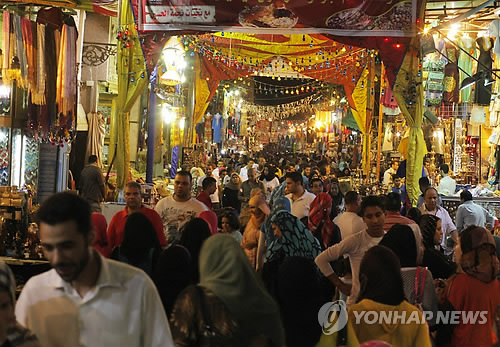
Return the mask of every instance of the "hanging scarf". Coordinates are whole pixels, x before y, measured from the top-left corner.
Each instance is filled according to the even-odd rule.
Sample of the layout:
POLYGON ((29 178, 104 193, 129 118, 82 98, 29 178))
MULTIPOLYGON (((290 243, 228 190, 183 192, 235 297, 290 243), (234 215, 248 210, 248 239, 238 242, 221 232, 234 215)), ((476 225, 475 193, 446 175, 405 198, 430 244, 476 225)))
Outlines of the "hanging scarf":
POLYGON ((13 17, 13 27, 16 43, 16 55, 19 61, 20 67, 18 75, 16 73, 16 78, 20 88, 27 88, 27 78, 28 74, 27 67, 27 60, 23 38, 23 29, 21 23, 21 17, 14 14, 13 17))
POLYGON ((281 237, 277 237, 269 246, 266 255, 265 262, 279 261, 289 256, 298 256, 310 259, 315 259, 321 251, 320 243, 316 239, 298 218, 287 212, 282 211, 273 218, 272 223, 278 227, 281 233, 281 237))
POLYGON ((46 91, 46 82, 45 57, 45 32, 46 26, 43 24, 37 24, 37 35, 36 64, 37 68, 36 75, 36 89, 32 91, 32 103, 38 105, 46 105, 45 89, 46 91))
POLYGON ((58 105, 58 111, 64 115, 67 115, 74 110, 76 99, 76 29, 73 27, 65 24, 62 28, 58 58, 59 58, 58 63, 56 101, 58 105))
POLYGON ((3 11, 2 44, 2 76, 4 83, 8 81, 8 74, 7 72, 10 66, 10 60, 9 62, 10 52, 10 13, 6 11, 3 11))
POLYGON ((32 86, 35 82, 35 71, 36 64, 34 54, 32 26, 32 22, 26 18, 21 18, 22 35, 26 57, 26 66, 27 70, 26 83, 27 88, 32 86))
POLYGON ((499 260, 496 254, 496 244, 490 232, 481 227, 471 226, 462 232, 460 236, 460 248, 459 252, 462 252, 459 263, 463 271, 470 276, 475 278, 485 283, 488 283, 494 280, 499 272, 500 265, 499 260))
POLYGON ((332 207, 332 200, 331 196, 327 193, 320 193, 313 201, 310 206, 310 210, 308 222, 309 230, 314 234, 321 231, 321 239, 323 243, 325 249, 332 245, 336 240, 334 240, 334 227, 333 223, 330 218, 330 210, 332 207))

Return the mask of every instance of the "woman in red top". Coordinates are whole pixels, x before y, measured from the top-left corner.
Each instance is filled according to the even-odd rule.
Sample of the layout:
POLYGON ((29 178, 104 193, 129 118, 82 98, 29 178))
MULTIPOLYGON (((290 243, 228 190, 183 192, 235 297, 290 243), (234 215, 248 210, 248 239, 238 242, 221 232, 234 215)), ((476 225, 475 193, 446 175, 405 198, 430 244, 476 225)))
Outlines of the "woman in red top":
POLYGON ((450 346, 493 346, 498 340, 494 331, 494 324, 498 324, 500 297, 500 286, 496 276, 499 271, 499 261, 496 255, 494 240, 490 232, 483 228, 475 226, 471 226, 462 232, 455 251, 456 260, 463 272, 450 280, 443 296, 442 301, 447 297, 453 307, 454 311, 460 311, 460 322, 453 330, 450 346), (477 317, 474 321, 465 322, 464 316, 471 318, 477 317))

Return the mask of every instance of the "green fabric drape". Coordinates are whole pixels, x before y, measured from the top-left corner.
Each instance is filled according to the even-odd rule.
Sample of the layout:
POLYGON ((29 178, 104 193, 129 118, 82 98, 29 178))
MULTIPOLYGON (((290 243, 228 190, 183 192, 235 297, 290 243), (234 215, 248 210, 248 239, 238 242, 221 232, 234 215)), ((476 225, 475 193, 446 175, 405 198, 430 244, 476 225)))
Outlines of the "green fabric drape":
POLYGON ((129 132, 129 125, 130 111, 139 96, 148 83, 148 76, 143 52, 138 38, 138 34, 135 25, 131 2, 130 0, 124 0, 121 7, 120 26, 120 30, 124 31, 128 29, 128 38, 130 45, 128 48, 120 39, 117 46, 118 50, 117 68, 118 78, 118 91, 117 104, 112 115, 111 146, 110 150, 111 158, 115 155, 114 150, 116 144, 116 158, 114 163, 117 174, 117 185, 118 189, 123 189, 129 179, 130 165, 129 132))

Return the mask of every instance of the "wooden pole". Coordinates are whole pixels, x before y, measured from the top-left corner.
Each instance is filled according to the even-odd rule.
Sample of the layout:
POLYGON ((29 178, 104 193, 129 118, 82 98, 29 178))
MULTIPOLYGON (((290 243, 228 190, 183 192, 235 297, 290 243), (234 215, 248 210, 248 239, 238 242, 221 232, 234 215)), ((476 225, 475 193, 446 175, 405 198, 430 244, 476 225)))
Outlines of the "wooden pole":
POLYGON ((376 171, 376 178, 378 182, 380 175, 380 167, 381 155, 382 139, 383 129, 382 125, 383 119, 383 112, 382 93, 384 93, 385 83, 385 70, 384 65, 385 64, 381 63, 380 86, 380 94, 379 109, 378 132, 377 156, 376 171))

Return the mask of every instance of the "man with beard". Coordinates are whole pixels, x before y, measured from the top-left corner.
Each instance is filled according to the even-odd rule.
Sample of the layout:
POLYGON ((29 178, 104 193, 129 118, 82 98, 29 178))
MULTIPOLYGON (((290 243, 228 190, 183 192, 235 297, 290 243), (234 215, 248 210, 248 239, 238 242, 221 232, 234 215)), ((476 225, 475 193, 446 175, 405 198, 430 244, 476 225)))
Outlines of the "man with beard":
POLYGON ((45 255, 53 269, 31 278, 24 287, 16 306, 16 316, 19 322, 34 332, 39 339, 43 347, 74 346, 174 346, 168 322, 158 293, 153 283, 145 273, 128 265, 104 258, 91 246, 95 237, 95 232, 91 223, 91 216, 89 204, 81 198, 71 193, 58 193, 46 200, 37 213, 40 224, 40 239, 45 255))

